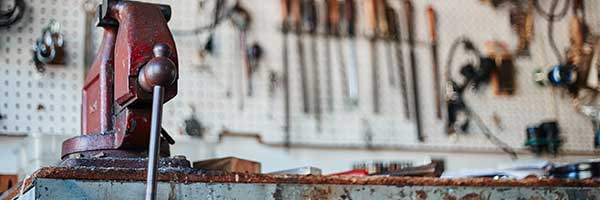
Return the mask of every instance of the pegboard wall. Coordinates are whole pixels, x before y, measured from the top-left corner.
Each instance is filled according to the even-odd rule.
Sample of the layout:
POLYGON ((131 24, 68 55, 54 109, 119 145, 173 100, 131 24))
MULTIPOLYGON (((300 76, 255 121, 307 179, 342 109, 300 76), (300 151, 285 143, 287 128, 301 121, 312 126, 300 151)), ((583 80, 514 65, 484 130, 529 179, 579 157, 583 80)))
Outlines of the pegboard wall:
MULTIPOLYGON (((421 98, 420 106, 426 142, 420 143, 416 137, 415 124, 405 118, 398 86, 388 84, 388 64, 397 65, 396 60, 387 58, 387 46, 384 41, 377 42, 382 113, 375 115, 372 110, 369 40, 359 36, 355 41, 357 56, 350 52, 350 40, 302 37, 306 62, 311 63, 310 41, 316 39, 323 111, 320 129, 313 114, 305 114, 302 109, 301 83, 295 34, 289 34, 287 42, 291 85, 291 143, 339 146, 380 146, 441 149, 497 150, 474 125, 467 135, 449 138, 445 132, 445 123, 434 116, 433 84, 424 8, 430 3, 437 10, 440 60, 443 65, 453 39, 466 34, 481 48, 487 40, 502 40, 514 48, 518 39, 509 26, 508 9, 493 9, 474 0, 439 1, 415 0, 418 76, 415 80, 419 82, 421 98), (349 108, 343 98, 343 73, 341 63, 352 63, 354 57, 358 66, 359 94, 359 107, 349 108), (326 91, 325 50, 330 42, 333 91, 326 91), (328 111, 326 100, 330 93, 333 98, 333 112, 328 111)), ((215 54, 201 59, 199 52, 206 39, 206 35, 175 35, 180 61, 179 95, 165 105, 164 127, 175 135, 185 135, 185 120, 195 116, 206 129, 205 137, 209 140, 216 140, 223 129, 244 133, 258 133, 266 143, 282 144, 284 140, 284 96, 282 83, 275 84, 275 93, 269 93, 271 71, 283 77, 282 35, 280 29, 279 0, 262 0, 258 4, 253 1, 240 1, 251 13, 253 22, 246 35, 248 43, 257 42, 264 48, 264 56, 253 78, 254 95, 247 98, 241 88, 245 87, 240 49, 239 33, 230 22, 223 23, 215 31, 215 54)), ((78 134, 80 130, 80 112, 81 88, 84 76, 85 13, 82 0, 27 0, 28 9, 22 21, 7 29, 0 30, 0 85, 0 113, 6 116, 0 122, 0 132, 7 134, 38 132, 52 134, 78 134), (49 67, 45 74, 37 74, 31 60, 31 47, 50 18, 61 23, 67 46, 67 65, 49 67)), ((545 31, 546 21, 536 14, 534 39, 531 45, 531 57, 516 59, 517 89, 515 95, 508 97, 495 96, 489 87, 478 93, 467 92, 469 104, 491 128, 496 136, 516 149, 523 148, 526 126, 550 119, 558 119, 566 142, 563 148, 566 152, 592 152, 594 132, 590 120, 575 112, 570 99, 551 89, 536 86, 532 79, 532 72, 539 68, 548 68, 556 62, 549 48, 545 31), (493 116, 498 116, 502 121, 498 127, 492 123, 493 116)), ((174 34, 210 23, 211 13, 204 12, 211 1, 151 1, 172 5, 173 15, 169 24, 174 34)), ((567 18, 555 23, 555 38, 560 48, 568 47, 567 18)), ((600 2, 587 1, 588 20, 595 32, 600 23, 592 9, 597 8, 600 2)), ((409 75, 408 48, 404 46, 405 73, 409 75)), ((467 59, 458 54, 453 65, 459 65, 467 59)), ((390 1, 396 10, 401 11, 400 1, 390 1)), ((361 12, 357 29, 364 31, 361 12)), ((96 42, 101 34, 92 34, 96 42)), ((309 77, 309 82, 315 83, 314 77, 309 77)))
MULTIPOLYGON (((83 50, 84 33, 82 29, 84 22, 84 16, 82 9, 68 5, 82 5, 80 0, 26 0, 27 7, 24 16, 19 22, 8 28, 0 29, 0 95, 0 112, 3 118, 0 122, 0 131, 4 134, 24 134, 32 132, 54 134, 78 134, 80 130, 80 115, 81 94, 80 90, 83 80, 83 50), (32 50, 34 42, 42 35, 42 28, 48 25, 51 19, 61 23, 61 31, 67 39, 65 44, 68 48, 66 64, 59 66, 48 66, 47 73, 42 74, 38 73, 32 61, 32 50)), ((2 1, 2 9, 7 10, 13 6, 11 1, 2 1)))

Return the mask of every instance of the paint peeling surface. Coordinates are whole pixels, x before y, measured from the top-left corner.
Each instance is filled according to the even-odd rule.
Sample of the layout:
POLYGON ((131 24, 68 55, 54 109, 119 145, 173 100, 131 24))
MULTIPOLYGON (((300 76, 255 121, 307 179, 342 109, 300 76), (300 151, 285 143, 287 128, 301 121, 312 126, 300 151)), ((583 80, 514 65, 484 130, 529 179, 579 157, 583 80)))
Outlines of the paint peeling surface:
MULTIPOLYGON (((598 199, 600 194, 599 180, 576 181, 555 179, 512 181, 508 180, 474 179, 452 180, 428 178, 386 177, 337 177, 237 174, 188 170, 171 170, 162 171, 158 188, 158 199, 287 199, 342 199, 346 200, 371 199, 517 199, 598 199)), ((45 168, 31 175, 31 179, 25 181, 24 188, 29 188, 20 199, 67 199, 143 199, 145 190, 145 171, 124 169, 45 168)), ((12 193, 18 194, 19 190, 12 193)))

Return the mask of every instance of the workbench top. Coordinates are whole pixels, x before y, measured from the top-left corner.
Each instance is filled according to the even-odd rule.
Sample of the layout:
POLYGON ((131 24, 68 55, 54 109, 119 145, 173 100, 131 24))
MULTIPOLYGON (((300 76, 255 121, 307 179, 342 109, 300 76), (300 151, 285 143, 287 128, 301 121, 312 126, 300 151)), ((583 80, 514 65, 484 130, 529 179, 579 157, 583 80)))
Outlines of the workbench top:
MULTIPOLYGON (((405 197, 409 199, 432 199, 452 197, 464 198, 468 195, 494 197, 539 197, 543 199, 582 199, 595 199, 600 196, 600 179, 577 180, 555 179, 495 180, 487 178, 451 179, 413 177, 395 177, 373 176, 366 177, 348 176, 275 175, 263 174, 228 173, 216 171, 208 171, 189 169, 161 169, 159 176, 159 190, 171 191, 167 194, 183 197, 190 196, 206 192, 210 195, 219 193, 225 199, 235 199, 236 195, 249 199, 264 199, 265 195, 272 199, 298 199, 294 197, 321 197, 326 193, 327 199, 354 196, 359 198, 371 195, 380 196, 385 199, 395 199, 387 197, 405 197), (177 187, 178 193, 173 193, 177 187)), ((32 199, 40 199, 39 196, 56 197, 54 193, 47 191, 60 191, 62 185, 67 189, 76 186, 82 189, 76 194, 94 198, 89 199, 113 198, 130 197, 124 196, 116 196, 119 192, 112 191, 115 184, 123 186, 143 194, 146 177, 146 172, 142 169, 94 168, 77 168, 47 167, 37 171, 27 178, 4 198, 9 199, 21 193, 25 194, 32 191, 36 192, 32 199), (20 191, 22 187, 25 191, 20 191)))

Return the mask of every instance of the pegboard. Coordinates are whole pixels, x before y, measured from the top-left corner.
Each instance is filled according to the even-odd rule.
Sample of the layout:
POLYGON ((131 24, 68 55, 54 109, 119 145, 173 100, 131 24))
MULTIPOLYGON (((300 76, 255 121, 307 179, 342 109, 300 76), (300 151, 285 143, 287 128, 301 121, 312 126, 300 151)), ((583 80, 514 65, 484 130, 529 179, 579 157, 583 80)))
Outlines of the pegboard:
MULTIPOLYGON (((80 130, 80 120, 81 90, 83 78, 83 49, 84 33, 82 29, 84 22, 84 18, 80 0, 26 0, 27 7, 23 18, 15 24, 8 28, 0 30, 0 74, 0 112, 4 117, 0 122, 0 131, 4 134, 22 134, 34 132, 48 134, 78 134, 80 130), (47 66, 47 71, 43 74, 38 73, 32 61, 32 50, 34 42, 41 36, 43 27, 47 26, 50 20, 55 20, 61 24, 61 31, 65 36, 66 54, 67 59, 65 65, 47 66)), ((12 7, 11 1, 2 1, 2 10, 12 7)))
MULTIPOLYGON (((334 146, 374 146, 443 149, 470 149, 476 151, 498 151, 476 128, 472 128, 469 134, 451 138, 446 135, 444 122, 435 118, 430 56, 424 10, 427 4, 433 5, 438 12, 439 52, 441 64, 446 60, 448 49, 455 38, 465 35, 469 37, 481 48, 486 41, 494 39, 516 46, 517 38, 509 26, 508 8, 495 10, 474 0, 439 1, 415 0, 417 56, 421 102, 419 102, 423 122, 425 142, 417 142, 414 123, 405 118, 399 88, 388 84, 388 61, 397 64, 395 59, 387 58, 387 44, 381 40, 377 44, 377 58, 381 88, 382 113, 374 115, 371 106, 371 75, 369 43, 363 36, 355 40, 357 57, 349 51, 349 39, 334 39, 316 37, 321 88, 322 123, 319 129, 314 115, 302 112, 300 76, 295 35, 290 33, 287 40, 291 83, 291 143, 296 144, 310 144, 334 146), (348 108, 343 98, 343 74, 340 57, 346 58, 342 62, 349 65, 354 57, 358 66, 360 100, 357 108, 348 108), (330 42, 334 111, 330 113, 327 108, 326 74, 325 45, 330 42)), ((258 4, 246 0, 240 2, 252 13, 253 23, 246 35, 248 43, 257 41, 265 51, 258 70, 253 76, 254 92, 252 97, 246 97, 241 89, 245 87, 238 32, 230 22, 225 22, 215 30, 215 54, 201 59, 199 52, 206 39, 206 35, 175 35, 179 55, 180 73, 178 97, 165 104, 164 128, 176 136, 185 134, 185 120, 194 116, 204 125, 207 140, 216 140, 223 129, 239 132, 260 134, 265 143, 281 144, 284 140, 284 117, 283 84, 278 84, 274 93, 269 95, 269 73, 273 71, 283 77, 282 35, 280 29, 279 0, 263 0, 258 4)), ((1 133, 22 133, 33 132, 79 134, 81 90, 85 67, 83 63, 85 19, 82 0, 29 0, 30 9, 23 21, 8 29, 0 30, 1 65, 0 112, 8 117, 0 121, 1 133), (62 30, 67 36, 67 66, 51 67, 43 77, 37 74, 31 62, 31 46, 40 33, 40 28, 52 17, 62 24, 62 30), (40 104, 44 109, 37 109, 40 104)), ((592 126, 588 119, 574 111, 569 98, 561 96, 550 88, 540 88, 533 83, 532 72, 538 68, 547 68, 556 62, 549 48, 545 31, 546 22, 536 14, 534 40, 531 45, 531 58, 516 59, 518 89, 514 95, 509 97, 494 96, 490 87, 478 93, 467 92, 467 101, 499 138, 515 148, 523 148, 525 126, 545 120, 558 118, 566 142, 563 149, 569 152, 590 152, 593 148, 593 136, 592 126), (493 126, 492 119, 495 114, 502 120, 501 128, 493 126)), ((150 2, 170 4, 173 11, 170 27, 176 33, 209 23, 211 13, 203 12, 201 6, 212 6, 209 1, 156 1, 150 2)), ((560 48, 568 46, 567 30, 568 17, 555 24, 555 38, 560 48)), ((591 10, 600 2, 587 1, 588 20, 596 32, 600 22, 591 10)), ((310 37, 303 37, 306 63, 311 64, 310 37)), ((407 45, 403 48, 405 73, 410 75, 407 45)), ((453 64, 459 65, 466 60, 459 55, 453 64)), ((391 1, 396 10, 402 10, 399 2, 391 1)), ((358 30, 364 31, 360 12, 358 30)), ((96 42, 101 34, 93 34, 96 42)), ((309 82, 314 82, 314 77, 309 77, 309 82)), ((310 75, 312 67, 307 65, 310 75)))

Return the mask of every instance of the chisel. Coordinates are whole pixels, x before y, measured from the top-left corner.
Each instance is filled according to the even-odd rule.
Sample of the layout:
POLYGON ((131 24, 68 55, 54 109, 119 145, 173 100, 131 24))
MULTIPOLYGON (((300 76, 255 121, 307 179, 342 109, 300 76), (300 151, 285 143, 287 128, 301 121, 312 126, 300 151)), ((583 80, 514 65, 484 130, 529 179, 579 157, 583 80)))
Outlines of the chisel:
POLYGON ((333 66, 331 60, 331 42, 336 42, 331 37, 337 37, 339 33, 339 24, 340 20, 339 7, 338 0, 326 0, 327 20, 326 31, 327 39, 325 47, 326 47, 325 54, 327 58, 326 71, 326 86, 327 96, 326 101, 327 105, 327 109, 330 113, 334 111, 334 99, 333 94, 334 96, 333 79, 333 66))
POLYGON ((317 130, 321 130, 322 117, 321 98, 320 84, 319 61, 317 43, 318 34, 317 30, 318 24, 318 16, 316 0, 303 0, 303 26, 304 30, 310 34, 310 47, 312 62, 312 73, 313 79, 312 83, 314 116, 317 123, 317 130))
POLYGON ((433 84, 435 103, 435 109, 437 119, 442 119, 441 102, 442 97, 441 96, 441 91, 440 82, 438 53, 437 28, 437 19, 435 11, 430 4, 426 9, 426 15, 429 29, 430 45, 432 67, 433 79, 433 84))
POLYGON ((298 57, 298 61, 300 70, 301 85, 302 99, 302 108, 305 113, 310 113, 310 102, 309 98, 308 77, 304 54, 304 47, 302 39, 302 4, 301 0, 291 0, 290 10, 291 18, 291 22, 292 26, 295 31, 296 35, 296 44, 298 57))
POLYGON ((377 4, 378 0, 364 0, 364 6, 368 28, 370 36, 369 41, 369 47, 371 63, 371 72, 372 102, 373 114, 380 114, 380 88, 378 78, 379 80, 379 73, 377 57, 377 36, 378 32, 377 27, 378 27, 377 14, 377 4))
POLYGON ((386 6, 386 16, 390 33, 391 41, 394 47, 395 52, 395 56, 397 64, 397 75, 399 86, 401 98, 401 103, 403 107, 404 115, 406 119, 411 119, 410 112, 409 103, 407 91, 407 86, 405 74, 404 63, 404 55, 402 49, 402 38, 400 24, 398 20, 399 16, 390 6, 386 6))
POLYGON ((283 69, 284 101, 284 145, 286 148, 290 148, 291 139, 290 135, 291 131, 291 117, 290 94, 290 87, 289 70, 288 45, 289 17, 289 0, 281 0, 281 5, 282 41, 282 49, 283 51, 282 60, 283 69))
POLYGON ((420 97, 419 91, 417 62, 415 52, 415 41, 414 36, 415 32, 414 28, 415 24, 414 19, 414 8, 411 0, 404 0, 404 7, 405 17, 407 28, 408 39, 407 42, 409 49, 409 58, 410 62, 411 72, 413 83, 412 82, 413 98, 413 104, 415 120, 416 125, 417 139, 422 142, 424 141, 424 137, 422 133, 422 125, 419 105, 420 101, 419 97, 420 97))
POLYGON ((346 35, 348 39, 350 47, 350 63, 346 65, 346 81, 344 89, 346 100, 346 104, 352 107, 356 107, 358 103, 358 80, 357 55, 355 36, 356 36, 355 26, 357 17, 356 14, 356 2, 353 0, 344 0, 341 22, 343 25, 343 31, 346 35))

